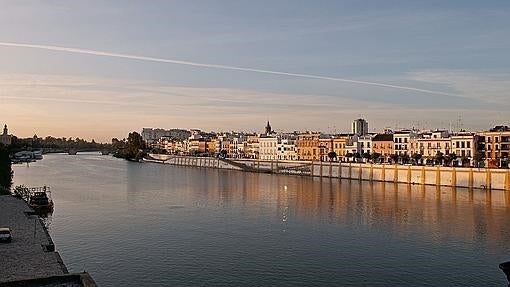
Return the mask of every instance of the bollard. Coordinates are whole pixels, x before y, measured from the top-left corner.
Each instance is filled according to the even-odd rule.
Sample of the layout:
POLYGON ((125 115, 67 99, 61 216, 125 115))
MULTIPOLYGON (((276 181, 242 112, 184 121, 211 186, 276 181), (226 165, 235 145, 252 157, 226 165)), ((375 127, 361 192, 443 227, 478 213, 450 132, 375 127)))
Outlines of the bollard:
MULTIPOLYGON (((507 277, 507 279, 509 282, 510 283, 510 261, 508 262, 506 262, 499 264, 499 268, 504 272, 507 277)), ((510 284, 508 285, 510 286, 510 284)))

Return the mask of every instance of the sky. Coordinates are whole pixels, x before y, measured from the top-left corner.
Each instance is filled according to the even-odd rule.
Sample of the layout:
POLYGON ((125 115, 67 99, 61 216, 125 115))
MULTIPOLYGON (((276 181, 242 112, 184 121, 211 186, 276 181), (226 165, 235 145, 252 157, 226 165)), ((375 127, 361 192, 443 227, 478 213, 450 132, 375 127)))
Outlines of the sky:
POLYGON ((77 137, 107 142, 113 137, 124 138, 128 132, 146 127, 178 128, 226 131, 231 130, 262 131, 268 119, 276 131, 317 130, 330 133, 348 131, 353 118, 363 117, 368 120, 372 132, 387 128, 442 128, 484 130, 499 124, 510 125, 510 1, 233 1, 4 1, 0 1, 0 103, 0 124, 8 123, 11 133, 21 137, 42 136, 77 137), (94 51, 87 54, 66 48, 94 51), (58 49, 43 49, 39 46, 64 47, 58 49))

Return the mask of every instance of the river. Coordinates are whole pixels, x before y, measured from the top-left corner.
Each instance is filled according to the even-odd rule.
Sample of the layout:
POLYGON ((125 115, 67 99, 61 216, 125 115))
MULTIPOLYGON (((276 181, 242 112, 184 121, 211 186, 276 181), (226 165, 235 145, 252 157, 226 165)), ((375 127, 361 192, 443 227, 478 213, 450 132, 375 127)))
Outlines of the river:
POLYGON ((499 263, 510 260, 510 192, 428 187, 304 177, 250 173, 234 171, 129 162, 97 154, 80 154, 76 156, 51 154, 39 162, 15 166, 14 185, 51 186, 55 210, 49 221, 49 231, 67 267, 73 272, 88 271, 100 286, 507 286, 504 275, 498 268, 499 263))

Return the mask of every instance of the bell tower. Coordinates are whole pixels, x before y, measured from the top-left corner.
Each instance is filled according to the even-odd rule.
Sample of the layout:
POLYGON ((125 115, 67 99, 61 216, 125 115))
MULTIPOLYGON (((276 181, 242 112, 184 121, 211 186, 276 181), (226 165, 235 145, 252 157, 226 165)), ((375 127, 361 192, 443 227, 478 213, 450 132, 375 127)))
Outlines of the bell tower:
POLYGON ((266 135, 270 135, 272 132, 272 128, 269 121, 267 121, 267 124, 265 128, 265 133, 266 135))

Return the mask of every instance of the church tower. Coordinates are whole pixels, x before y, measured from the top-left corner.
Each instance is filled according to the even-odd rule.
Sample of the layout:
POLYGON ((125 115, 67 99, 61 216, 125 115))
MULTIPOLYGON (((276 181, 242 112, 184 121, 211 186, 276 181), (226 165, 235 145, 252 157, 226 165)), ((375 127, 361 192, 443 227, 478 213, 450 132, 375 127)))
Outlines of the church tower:
POLYGON ((7 135, 8 133, 8 129, 6 124, 5 123, 3 131, 3 135, 7 135))
POLYGON ((272 128, 269 121, 267 121, 267 124, 265 128, 265 133, 266 135, 270 135, 272 132, 272 128))

